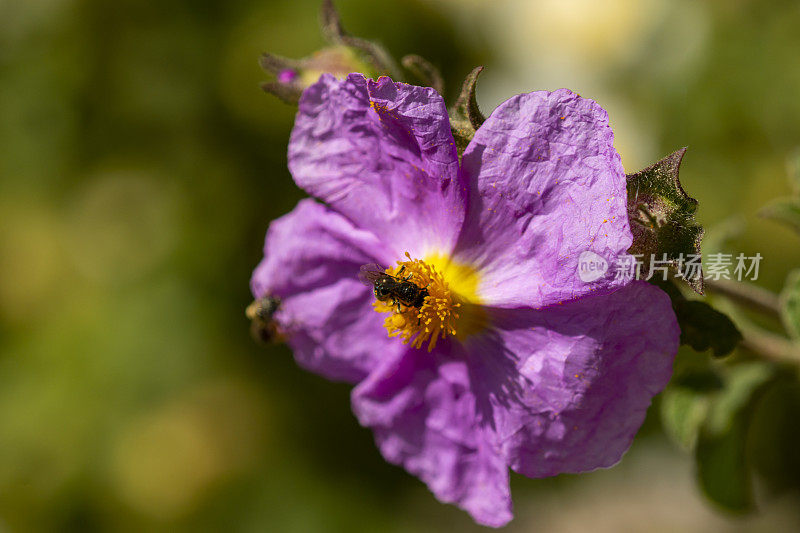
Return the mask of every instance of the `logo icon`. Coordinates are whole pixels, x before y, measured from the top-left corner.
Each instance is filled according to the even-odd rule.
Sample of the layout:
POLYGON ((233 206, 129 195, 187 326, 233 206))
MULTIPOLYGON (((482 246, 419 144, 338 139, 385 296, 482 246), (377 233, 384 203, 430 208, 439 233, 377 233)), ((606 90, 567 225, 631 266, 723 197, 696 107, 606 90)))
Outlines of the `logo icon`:
POLYGON ((592 251, 587 250, 581 253, 578 259, 578 275, 581 280, 586 283, 592 282, 604 276, 607 271, 609 266, 607 261, 601 256, 592 251))

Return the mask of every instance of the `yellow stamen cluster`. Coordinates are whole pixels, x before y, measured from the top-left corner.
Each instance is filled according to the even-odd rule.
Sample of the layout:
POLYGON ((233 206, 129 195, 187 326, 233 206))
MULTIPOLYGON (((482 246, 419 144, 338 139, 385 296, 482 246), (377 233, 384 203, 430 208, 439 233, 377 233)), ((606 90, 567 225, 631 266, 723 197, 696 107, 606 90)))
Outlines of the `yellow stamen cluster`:
MULTIPOLYGON (((428 340, 428 352, 434 348, 439 338, 457 335, 457 325, 467 323, 473 325, 482 322, 473 316, 467 322, 461 318, 465 311, 472 316, 478 307, 469 302, 467 298, 474 295, 455 290, 452 281, 465 281, 461 275, 458 280, 450 279, 453 273, 463 273, 466 269, 453 266, 438 256, 429 257, 427 261, 414 259, 406 252, 407 261, 398 261, 397 266, 388 268, 385 273, 404 279, 409 276, 409 280, 422 289, 429 291, 421 307, 399 306, 392 302, 376 301, 373 305, 376 311, 393 313, 385 319, 384 324, 391 337, 399 336, 405 342, 418 349, 428 340)), ((468 283, 468 293, 473 293, 476 282, 468 283)))

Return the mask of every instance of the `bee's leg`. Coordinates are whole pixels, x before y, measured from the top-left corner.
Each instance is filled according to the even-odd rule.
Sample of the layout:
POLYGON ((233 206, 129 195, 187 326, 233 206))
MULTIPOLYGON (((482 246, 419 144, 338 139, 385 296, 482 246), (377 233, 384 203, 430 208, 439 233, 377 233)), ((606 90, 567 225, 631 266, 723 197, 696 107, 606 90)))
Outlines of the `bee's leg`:
POLYGON ((398 300, 396 303, 397 308, 397 312, 398 314, 402 312, 401 311, 400 303, 398 300))
MULTIPOLYGON (((404 264, 398 272, 397 271, 396 277, 400 277, 404 271, 405 270, 405 266, 404 264)), ((413 276, 413 272, 412 274, 410 274, 404 278, 402 278, 406 281, 410 280, 413 276)))

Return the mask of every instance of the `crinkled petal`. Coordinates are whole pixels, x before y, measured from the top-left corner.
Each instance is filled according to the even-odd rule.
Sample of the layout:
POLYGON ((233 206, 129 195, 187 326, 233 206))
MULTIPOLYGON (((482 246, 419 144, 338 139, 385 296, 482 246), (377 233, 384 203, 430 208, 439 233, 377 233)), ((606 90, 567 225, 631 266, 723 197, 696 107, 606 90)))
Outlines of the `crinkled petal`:
MULTIPOLYGON (((380 451, 388 462, 399 465, 420 478, 441 501, 455 504, 469 512, 478 523, 495 527, 503 526, 512 519, 510 492, 507 466, 476 416, 474 395, 470 389, 469 378, 465 361, 461 354, 447 354, 447 342, 433 353, 411 349, 398 358, 388 359, 354 390, 352 396, 353 409, 361 424, 373 428, 380 451)), ((450 344, 450 348, 458 350, 458 346, 450 344)))
POLYGON ((396 83, 384 76, 377 81, 365 79, 361 74, 351 74, 346 80, 339 80, 330 75, 324 75, 303 93, 289 146, 289 167, 297 184, 353 221, 357 227, 371 230, 393 249, 398 260, 407 250, 416 258, 433 251, 447 253, 452 250, 463 222, 467 191, 459 179, 457 154, 444 101, 434 89, 396 83))
POLYGON ((552 92, 536 92, 515 96, 499 106, 478 130, 464 153, 462 167, 471 189, 468 218, 456 252, 460 262, 476 265, 483 275, 479 293, 487 304, 502 307, 540 307, 567 300, 596 291, 606 292, 622 282, 615 280, 616 264, 621 264, 632 241, 626 210, 626 181, 620 158, 613 145, 613 135, 606 112, 594 101, 582 98, 567 89, 552 92), (578 259, 584 251, 591 251, 609 263, 606 274, 596 280, 585 282, 577 275, 578 259))
POLYGON ((397 340, 389 338, 380 315, 371 308, 374 297, 371 289, 358 281, 357 277, 361 264, 384 262, 390 257, 380 241, 370 232, 358 229, 347 219, 330 209, 312 200, 302 200, 292 212, 271 223, 265 242, 265 256, 254 272, 250 283, 255 298, 269 294, 282 298, 281 307, 275 318, 286 332, 287 340, 299 364, 308 369, 331 379, 357 382, 364 378, 382 358, 398 353, 404 348, 397 340))
POLYGON ((474 339, 467 347, 476 394, 483 400, 477 409, 488 419, 492 419, 497 443, 511 468, 529 477, 540 477, 587 471, 616 464, 629 447, 644 418, 652 398, 668 383, 679 342, 679 329, 668 296, 661 290, 645 282, 636 281, 611 294, 593 296, 542 310, 494 310, 493 319, 498 328, 494 335, 474 339))

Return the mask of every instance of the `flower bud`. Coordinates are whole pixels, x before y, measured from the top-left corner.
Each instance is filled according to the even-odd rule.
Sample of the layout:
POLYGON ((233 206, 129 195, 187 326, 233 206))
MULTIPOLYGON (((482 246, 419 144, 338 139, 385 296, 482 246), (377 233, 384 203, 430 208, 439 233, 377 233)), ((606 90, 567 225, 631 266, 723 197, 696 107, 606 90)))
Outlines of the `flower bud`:
POLYGON ((321 6, 321 31, 330 45, 313 53, 311 56, 298 60, 286 58, 270 54, 264 54, 260 62, 263 69, 276 77, 275 81, 263 83, 261 88, 288 103, 296 105, 303 90, 317 81, 323 73, 330 73, 340 79, 355 71, 371 78, 377 78, 383 74, 399 79, 397 66, 389 54, 378 44, 349 35, 343 29, 338 13, 330 0, 325 0, 321 6))

